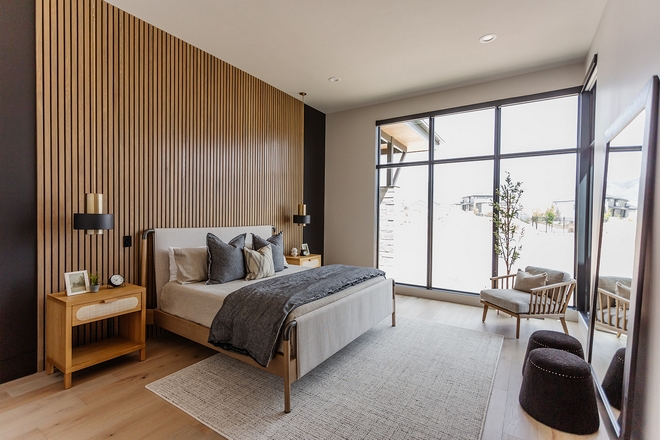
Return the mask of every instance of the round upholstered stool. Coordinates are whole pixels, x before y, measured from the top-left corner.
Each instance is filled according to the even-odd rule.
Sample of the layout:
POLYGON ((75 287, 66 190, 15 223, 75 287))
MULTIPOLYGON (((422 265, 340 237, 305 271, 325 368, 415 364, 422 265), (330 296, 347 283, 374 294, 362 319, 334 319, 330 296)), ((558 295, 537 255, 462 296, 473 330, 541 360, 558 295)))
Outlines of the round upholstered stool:
POLYGON ((602 384, 603 389, 607 397, 610 404, 616 409, 621 410, 622 406, 623 381, 625 357, 625 346, 616 351, 611 361, 604 378, 602 384))
POLYGON ((520 405, 531 416, 540 422, 560 431, 583 435, 593 433, 599 429, 599 417, 594 386, 589 364, 579 357, 566 351, 550 348, 539 348, 530 352, 524 369, 523 380, 519 396, 520 405))
POLYGON ((584 359, 584 353, 581 343, 574 337, 561 332, 545 330, 540 330, 535 332, 530 336, 527 347, 526 353, 523 364, 523 374, 525 368, 526 362, 530 352, 535 349, 542 348, 554 348, 574 354, 584 359))

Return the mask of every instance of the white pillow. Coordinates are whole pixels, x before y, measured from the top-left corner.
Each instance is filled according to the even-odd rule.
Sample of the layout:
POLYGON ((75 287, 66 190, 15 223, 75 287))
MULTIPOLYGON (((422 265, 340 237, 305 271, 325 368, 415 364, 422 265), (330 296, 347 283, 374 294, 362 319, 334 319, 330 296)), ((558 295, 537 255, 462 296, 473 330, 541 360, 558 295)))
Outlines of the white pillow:
MULTIPOLYGON (((168 246, 169 266, 169 281, 176 281, 177 279, 178 272, 176 260, 174 253, 175 247, 168 246)), ((200 246, 196 248, 208 248, 205 246, 200 246)), ((183 249, 178 247, 175 249, 183 249)))

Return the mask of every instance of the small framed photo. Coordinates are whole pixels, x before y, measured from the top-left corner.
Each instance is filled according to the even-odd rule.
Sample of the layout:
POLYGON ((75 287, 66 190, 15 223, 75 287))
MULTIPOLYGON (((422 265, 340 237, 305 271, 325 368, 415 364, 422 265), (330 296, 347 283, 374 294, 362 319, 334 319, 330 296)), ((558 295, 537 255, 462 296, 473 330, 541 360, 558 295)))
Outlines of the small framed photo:
POLYGON ((81 271, 71 272, 65 273, 65 280, 66 290, 67 296, 75 295, 84 293, 89 292, 89 285, 90 287, 88 272, 85 270, 81 271))
POLYGON ((308 255, 310 254, 308 246, 306 243, 303 243, 301 246, 301 255, 304 256, 308 255))

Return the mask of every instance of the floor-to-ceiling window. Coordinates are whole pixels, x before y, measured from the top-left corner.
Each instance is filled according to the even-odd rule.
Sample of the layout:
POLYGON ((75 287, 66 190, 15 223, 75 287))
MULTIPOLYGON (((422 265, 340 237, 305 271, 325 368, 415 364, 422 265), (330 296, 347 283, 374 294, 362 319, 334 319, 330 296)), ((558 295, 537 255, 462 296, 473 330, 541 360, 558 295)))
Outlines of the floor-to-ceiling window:
POLYGON ((507 174, 523 188, 522 209, 515 220, 525 231, 519 242, 522 246, 516 267, 534 265, 562 270, 575 274, 575 252, 576 173, 578 146, 578 90, 560 92, 436 112, 409 118, 399 118, 378 122, 379 144, 379 234, 378 265, 399 283, 428 288, 476 294, 489 284, 489 276, 507 271, 493 250, 492 203, 507 174))

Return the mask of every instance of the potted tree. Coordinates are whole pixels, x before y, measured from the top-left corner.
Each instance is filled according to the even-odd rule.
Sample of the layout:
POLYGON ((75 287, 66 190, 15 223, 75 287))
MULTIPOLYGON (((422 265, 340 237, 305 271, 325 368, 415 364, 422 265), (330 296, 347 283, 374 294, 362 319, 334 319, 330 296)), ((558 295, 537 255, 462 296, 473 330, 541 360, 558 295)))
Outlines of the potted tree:
POLYGON ((492 203, 493 209, 494 237, 494 244, 496 255, 504 260, 508 276, 510 274, 514 264, 519 259, 522 248, 520 242, 524 235, 525 229, 515 222, 523 207, 520 200, 523 193, 522 182, 513 182, 508 172, 504 183, 500 188, 496 189, 496 200, 492 203))

